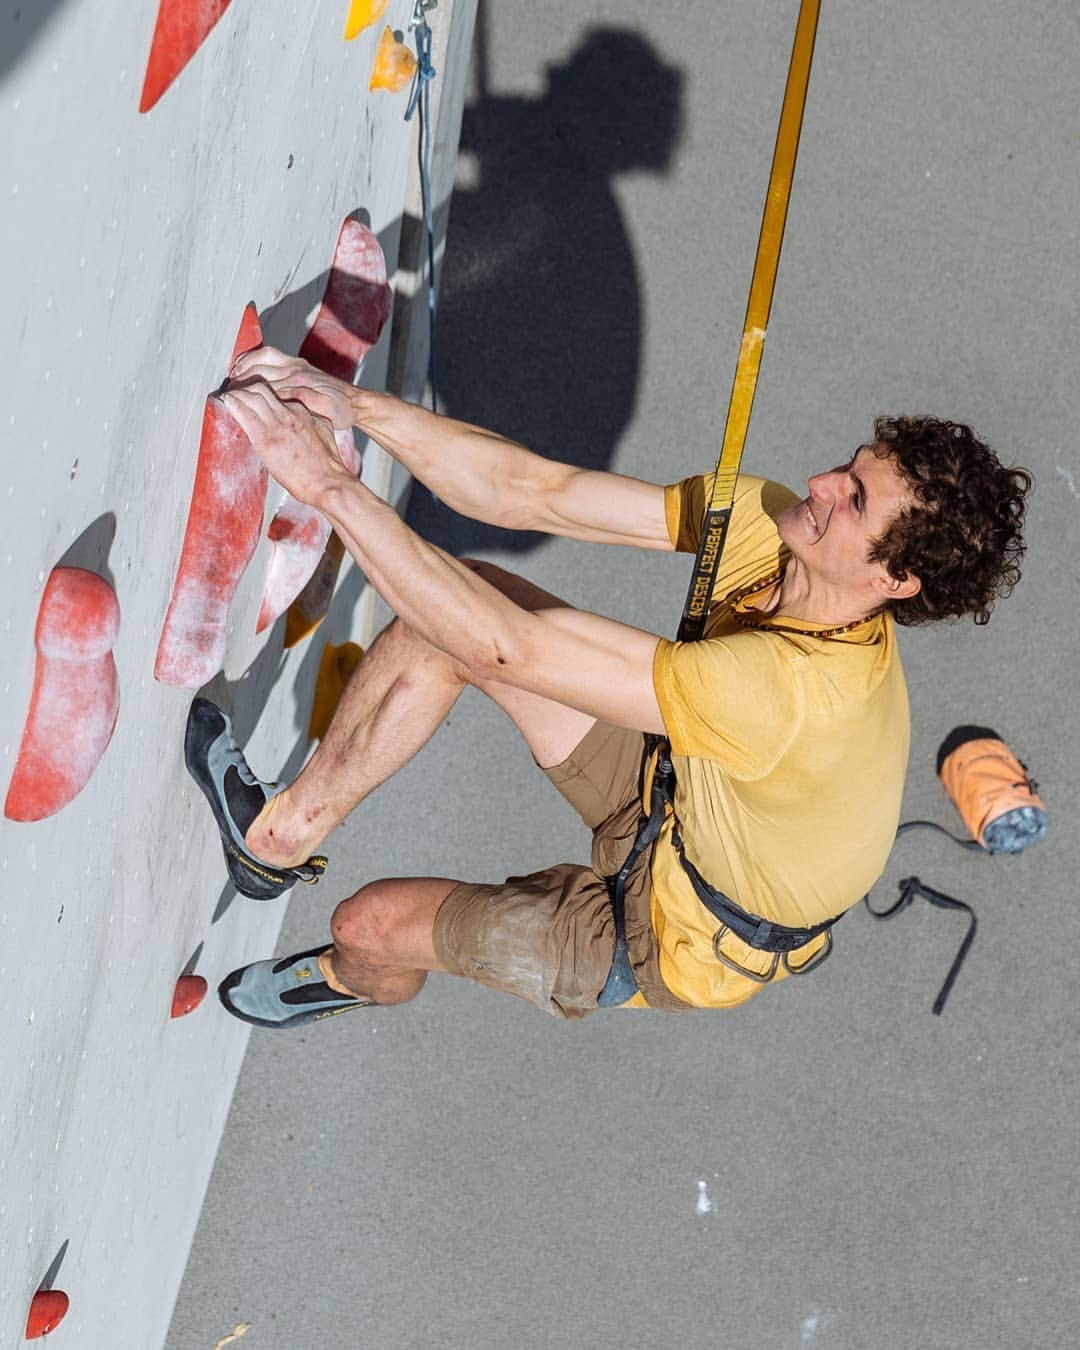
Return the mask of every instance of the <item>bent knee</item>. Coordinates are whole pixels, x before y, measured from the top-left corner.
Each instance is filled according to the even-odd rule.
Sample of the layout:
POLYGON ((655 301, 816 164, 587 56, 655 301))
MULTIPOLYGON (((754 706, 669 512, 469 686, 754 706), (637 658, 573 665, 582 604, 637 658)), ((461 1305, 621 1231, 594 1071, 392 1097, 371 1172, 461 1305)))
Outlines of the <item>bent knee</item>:
POLYGON ((337 906, 331 920, 331 934, 336 944, 348 950, 370 965, 432 969, 429 958, 434 955, 431 937, 435 916, 442 900, 455 883, 447 881, 433 886, 427 879, 381 879, 367 885, 337 906))
POLYGON ((337 906, 331 920, 331 933, 335 942, 370 960, 392 949, 395 937, 402 925, 401 905, 396 903, 392 891, 380 880, 367 885, 337 906))

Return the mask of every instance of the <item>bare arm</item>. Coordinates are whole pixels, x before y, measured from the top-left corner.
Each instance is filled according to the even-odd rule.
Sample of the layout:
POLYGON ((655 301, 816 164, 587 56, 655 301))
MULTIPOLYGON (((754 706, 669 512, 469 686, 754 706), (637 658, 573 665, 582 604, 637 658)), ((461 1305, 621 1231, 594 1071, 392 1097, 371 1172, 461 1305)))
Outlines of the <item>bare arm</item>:
POLYGON ((375 589, 405 622, 478 676, 534 692, 613 723, 645 731, 664 730, 651 678, 657 636, 583 611, 556 609, 534 613, 521 608, 471 569, 416 535, 389 506, 350 475, 337 457, 328 422, 320 425, 295 403, 280 403, 264 385, 227 393, 223 400, 277 480, 298 498, 324 511, 375 589))
POLYGON ((545 458, 506 438, 467 423, 432 413, 386 394, 358 389, 268 347, 241 357, 232 371, 235 382, 266 380, 281 399, 300 401, 312 412, 330 419, 338 426, 353 424, 373 439, 454 510, 469 517, 504 528, 536 531, 588 541, 672 551, 665 520, 663 487, 613 473, 582 470, 545 458))

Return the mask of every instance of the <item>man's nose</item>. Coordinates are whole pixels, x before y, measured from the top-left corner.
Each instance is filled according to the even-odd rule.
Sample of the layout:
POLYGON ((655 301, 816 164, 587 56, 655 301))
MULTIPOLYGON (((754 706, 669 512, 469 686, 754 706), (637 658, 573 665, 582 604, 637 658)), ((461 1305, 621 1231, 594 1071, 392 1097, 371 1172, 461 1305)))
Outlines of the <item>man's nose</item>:
POLYGON ((837 471, 836 470, 811 476, 808 480, 808 486, 811 496, 818 500, 830 500, 835 496, 837 471))

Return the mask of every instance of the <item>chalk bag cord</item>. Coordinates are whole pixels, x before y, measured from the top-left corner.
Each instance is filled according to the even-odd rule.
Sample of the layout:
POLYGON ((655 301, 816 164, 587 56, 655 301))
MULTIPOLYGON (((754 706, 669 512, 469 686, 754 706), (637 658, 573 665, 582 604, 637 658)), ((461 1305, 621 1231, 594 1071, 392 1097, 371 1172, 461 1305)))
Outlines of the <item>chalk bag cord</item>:
POLYGON ((939 908, 966 912, 969 918, 968 930, 954 959, 951 967, 932 1007, 932 1012, 940 1016, 956 978, 974 939, 977 929, 977 919, 974 911, 969 904, 946 895, 922 883, 918 877, 910 877, 901 881, 899 898, 885 910, 877 910, 870 903, 869 893, 864 899, 864 904, 873 917, 884 920, 894 917, 903 911, 917 898, 922 898, 939 908))

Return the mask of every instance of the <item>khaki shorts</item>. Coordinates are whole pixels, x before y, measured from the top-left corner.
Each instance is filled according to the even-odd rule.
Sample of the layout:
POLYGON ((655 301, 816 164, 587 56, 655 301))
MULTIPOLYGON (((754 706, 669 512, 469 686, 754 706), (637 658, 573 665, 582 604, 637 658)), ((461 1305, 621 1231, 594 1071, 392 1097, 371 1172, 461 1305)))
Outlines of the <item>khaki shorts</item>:
MULTIPOLYGON (((591 866, 561 864, 527 876, 509 878, 501 885, 460 884, 451 891, 437 913, 432 939, 440 963, 451 973, 523 998, 557 1017, 576 1020, 595 1010, 610 969, 614 948, 614 922, 604 877, 617 871, 630 851, 640 821, 644 734, 597 722, 564 763, 542 771, 593 832, 591 866)), ((650 920, 649 853, 647 849, 635 864, 626 885, 626 928, 630 960, 641 992, 649 1006, 682 1012, 690 1007, 666 990, 660 977, 657 947, 650 920)))

